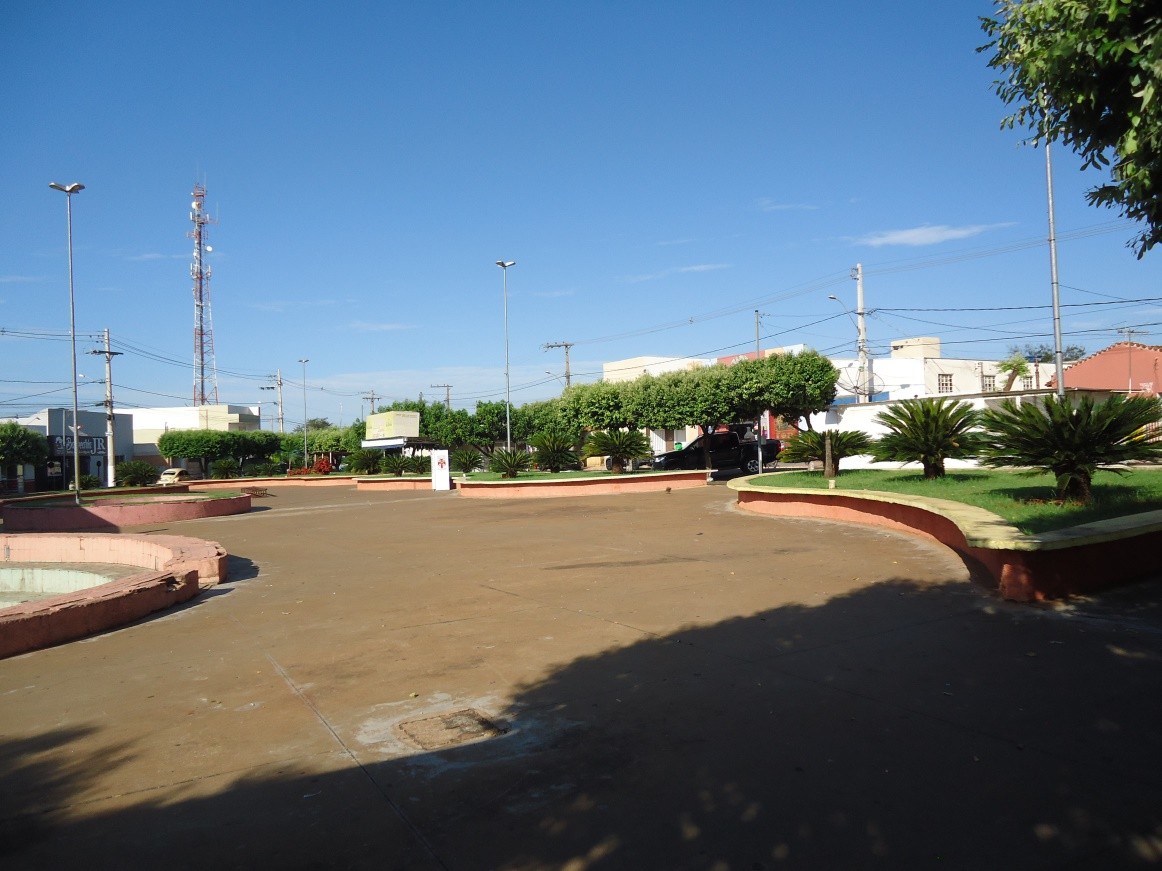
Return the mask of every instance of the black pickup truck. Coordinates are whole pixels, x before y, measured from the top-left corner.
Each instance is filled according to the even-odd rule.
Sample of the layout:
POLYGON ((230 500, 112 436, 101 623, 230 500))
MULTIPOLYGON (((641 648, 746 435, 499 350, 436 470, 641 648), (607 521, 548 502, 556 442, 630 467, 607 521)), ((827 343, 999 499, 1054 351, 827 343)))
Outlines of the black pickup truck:
MULTIPOLYGON (((756 440, 742 440, 735 431, 712 433, 708 436, 702 436, 680 449, 656 455, 651 466, 654 470, 706 469, 703 447, 704 439, 709 438, 709 469, 741 469, 751 474, 759 473, 758 444, 756 440)), ((762 441, 763 465, 774 463, 781 448, 781 443, 776 438, 762 441)))

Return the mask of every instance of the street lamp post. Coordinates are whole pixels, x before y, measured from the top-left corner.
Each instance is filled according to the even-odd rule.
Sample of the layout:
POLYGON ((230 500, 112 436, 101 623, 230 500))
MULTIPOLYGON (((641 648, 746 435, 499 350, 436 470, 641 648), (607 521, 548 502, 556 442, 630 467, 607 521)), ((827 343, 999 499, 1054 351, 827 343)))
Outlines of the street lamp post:
POLYGON ((304 418, 303 426, 304 444, 304 468, 308 467, 308 440, 307 397, 307 386, 306 365, 309 361, 309 357, 297 360, 303 365, 303 396, 304 418))
POLYGON ((505 356, 506 408, 506 450, 511 450, 511 409, 510 386, 509 342, 508 331, 507 294, 507 269, 515 265, 515 261, 502 261, 496 261, 497 266, 502 268, 503 280, 504 315, 505 356))
POLYGON ((84 189, 84 185, 78 182, 62 185, 53 181, 49 186, 66 194, 67 212, 68 264, 71 356, 72 360, 72 397, 73 401, 72 420, 74 490, 76 504, 81 505, 80 486, 79 455, 78 388, 75 319, 75 304, 73 266, 72 224, 71 215, 71 196, 84 189))

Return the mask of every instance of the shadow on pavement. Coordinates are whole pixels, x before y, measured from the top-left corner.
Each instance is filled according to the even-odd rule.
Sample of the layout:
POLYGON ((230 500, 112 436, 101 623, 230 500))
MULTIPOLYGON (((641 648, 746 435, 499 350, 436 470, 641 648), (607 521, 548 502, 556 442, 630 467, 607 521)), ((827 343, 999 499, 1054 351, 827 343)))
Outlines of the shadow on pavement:
MULTIPOLYGON (((8 735, 0 749, 0 791, 5 803, 0 853, 7 867, 204 867, 527 869, 656 869, 1132 867, 1162 861, 1162 694, 1158 693, 1162 640, 1155 634, 1042 616, 985 602, 963 584, 925 585, 894 578, 814 606, 791 605, 643 641, 574 661, 520 690, 504 710, 480 711, 503 733, 489 740, 433 751, 408 750, 398 723, 327 724, 338 738, 333 754, 348 761, 318 774, 256 758, 247 773, 190 789, 190 796, 127 794, 106 811, 78 818, 90 769, 114 767, 131 750, 116 743, 87 759, 72 758, 68 744, 80 724, 34 740, 8 735)), ((368 686, 368 711, 380 700, 368 686)), ((471 702, 452 700, 443 713, 471 702)))

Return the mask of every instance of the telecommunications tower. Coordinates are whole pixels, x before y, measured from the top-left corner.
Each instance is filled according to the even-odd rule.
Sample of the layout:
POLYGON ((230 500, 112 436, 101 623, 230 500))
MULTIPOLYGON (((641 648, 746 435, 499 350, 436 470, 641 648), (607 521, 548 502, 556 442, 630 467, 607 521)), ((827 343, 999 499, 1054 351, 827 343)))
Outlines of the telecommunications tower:
POLYGON ((204 212, 205 186, 197 182, 194 187, 190 215, 194 228, 187 235, 194 240, 193 260, 190 271, 193 282, 193 291, 195 312, 194 331, 194 387, 193 396, 195 407, 218 402, 217 376, 214 349, 210 288, 211 268, 205 262, 205 254, 213 250, 206 242, 206 225, 217 222, 204 212), (207 368, 209 368, 209 385, 207 385, 207 368))

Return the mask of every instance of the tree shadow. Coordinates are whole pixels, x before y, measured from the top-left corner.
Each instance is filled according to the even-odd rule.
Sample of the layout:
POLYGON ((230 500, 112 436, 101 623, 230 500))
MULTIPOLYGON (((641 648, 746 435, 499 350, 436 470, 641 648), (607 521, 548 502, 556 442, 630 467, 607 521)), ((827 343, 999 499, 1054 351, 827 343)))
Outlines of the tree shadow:
MULTIPOLYGON (((48 735, 55 765, 46 764, 32 738, 7 739, 0 749, 7 819, 32 820, 38 837, 9 845, 11 867, 68 867, 80 862, 136 867, 163 862, 173 866, 501 869, 746 869, 888 867, 1124 867, 1162 860, 1162 698, 1159 692, 1162 633, 1043 616, 984 599, 966 584, 920 584, 898 577, 814 605, 792 604, 642 640, 562 664, 516 690, 508 704, 492 709, 485 698, 381 699, 369 681, 363 715, 328 726, 354 760, 319 774, 304 760, 275 765, 264 755, 240 776, 224 776, 213 794, 152 796, 106 803, 86 814, 54 815, 36 800, 36 784, 46 783, 53 802, 63 806, 87 787, 88 770, 128 758, 121 747, 106 758, 68 761, 68 730, 48 735), (425 750, 415 723, 473 709, 494 728, 486 740, 425 750)), ((325 687, 308 691, 308 702, 326 717, 325 687)))

